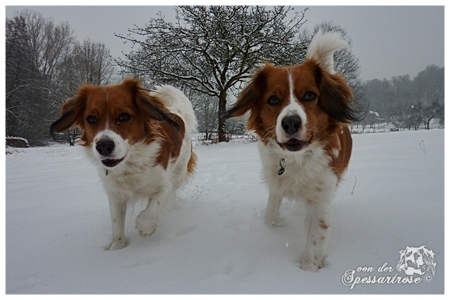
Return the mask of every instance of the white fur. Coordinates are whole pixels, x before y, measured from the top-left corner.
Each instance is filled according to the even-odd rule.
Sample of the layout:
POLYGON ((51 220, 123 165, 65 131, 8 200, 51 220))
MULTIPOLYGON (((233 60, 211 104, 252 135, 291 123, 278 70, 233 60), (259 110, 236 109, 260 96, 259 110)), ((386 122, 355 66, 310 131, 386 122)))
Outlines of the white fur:
POLYGON ((119 159, 123 158, 127 156, 129 151, 130 145, 127 140, 123 140, 118 134, 110 130, 106 127, 104 131, 98 133, 94 138, 93 142, 91 146, 92 148, 92 152, 96 160, 99 161, 103 158, 95 148, 97 143, 101 140, 106 138, 111 140, 115 142, 115 150, 109 158, 115 159, 119 159))
POLYGON ((294 87, 292 75, 289 71, 288 73, 288 79, 290 86, 290 102, 280 113, 277 118, 276 129, 275 127, 276 132, 277 140, 280 144, 287 142, 287 141, 294 136, 287 135, 282 127, 282 120, 286 117, 293 115, 296 115, 300 117, 303 125, 300 129, 299 132, 294 135, 297 139, 302 140, 306 140, 310 139, 306 137, 306 126, 304 126, 307 122, 307 117, 306 113, 304 109, 294 94, 294 87))
POLYGON ((320 30, 313 38, 309 47, 306 58, 314 60, 326 70, 331 73, 335 73, 334 68, 334 61, 333 56, 335 52, 344 48, 348 47, 348 43, 341 37, 340 33, 335 32, 331 33, 322 33, 320 30))
MULTIPOLYGON (((331 158, 326 152, 320 142, 314 141, 307 147, 297 152, 292 152, 282 149, 279 145, 294 137, 300 140, 306 140, 310 138, 305 136, 308 119, 303 106, 296 98, 293 92, 294 88, 292 74, 288 73, 290 89, 290 102, 280 113, 277 119, 276 130, 276 139, 266 144, 259 142, 259 147, 263 168, 263 177, 269 188, 269 197, 266 212, 266 221, 271 224, 276 224, 280 223, 279 214, 281 203, 284 198, 303 202, 306 206, 306 215, 304 225, 307 235, 307 243, 301 259, 301 269, 316 271, 325 266, 326 250, 330 221, 331 202, 338 182, 338 178, 329 165, 331 158), (286 117, 293 115, 299 116, 303 124, 294 136, 285 132, 282 127, 282 120, 286 117), (280 160, 284 158, 284 173, 279 176, 280 160)), ((323 34, 319 32, 312 40, 307 56, 308 59, 313 59, 328 71, 334 73, 333 66, 333 56, 334 52, 348 46, 338 33, 329 33, 323 34)), ((334 150, 333 155, 338 156, 340 150, 334 150)))
POLYGON ((143 199, 148 205, 136 218, 136 226, 142 236, 151 235, 156 229, 161 209, 174 192, 188 179, 187 165, 191 155, 191 133, 196 131, 196 119, 190 101, 184 96, 182 92, 170 86, 157 87, 155 92, 169 110, 182 118, 186 126, 184 139, 179 157, 170 161, 166 170, 161 165, 155 164, 161 146, 159 141, 148 144, 142 142, 131 145, 117 134, 109 130, 105 130, 97 135, 91 148, 86 148, 89 154, 95 161, 99 169, 99 173, 109 200, 112 221, 113 237, 109 250, 117 250, 125 247, 127 243, 125 236, 125 220, 128 202, 143 199), (113 140, 116 146, 112 154, 112 158, 126 158, 114 168, 106 168, 101 162, 101 157, 95 149, 95 142, 106 136, 113 140))
POLYGON ((279 212, 283 198, 304 202, 306 209, 305 228, 307 235, 307 244, 301 260, 301 269, 316 271, 325 266, 326 246, 330 223, 330 203, 337 185, 338 179, 329 166, 330 157, 326 153, 320 143, 314 142, 305 149, 295 152, 290 152, 281 149, 275 141, 265 144, 259 141, 259 150, 263 167, 263 177, 269 189, 269 197, 266 212, 266 221, 270 224, 276 225, 280 223, 279 212), (282 175, 278 175, 282 157, 285 161, 285 170, 282 175), (321 224, 327 225, 325 230, 321 224))

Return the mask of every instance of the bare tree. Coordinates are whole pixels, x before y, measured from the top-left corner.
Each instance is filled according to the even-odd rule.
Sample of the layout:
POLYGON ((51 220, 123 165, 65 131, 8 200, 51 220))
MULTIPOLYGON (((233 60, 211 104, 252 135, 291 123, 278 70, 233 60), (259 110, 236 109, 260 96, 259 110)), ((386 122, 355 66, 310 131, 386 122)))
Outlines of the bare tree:
POLYGON ((51 19, 45 18, 39 13, 28 10, 25 10, 20 14, 25 18, 30 39, 30 43, 34 53, 33 58, 35 64, 42 76, 46 77, 50 81, 54 80, 57 72, 58 64, 61 63, 67 54, 71 49, 75 40, 72 30, 67 22, 57 24, 51 19))
POLYGON ((35 122, 43 118, 45 114, 42 109, 42 103, 41 99, 45 94, 45 86, 40 85, 43 79, 32 58, 33 51, 27 29, 25 18, 21 16, 17 16, 6 20, 6 89, 6 135, 13 136, 18 136, 27 138, 30 144, 38 144, 42 137, 41 132, 46 125, 41 122, 35 122))
POLYGON ((79 79, 80 83, 90 83, 96 85, 104 85, 109 83, 114 74, 114 70, 113 61, 110 55, 110 52, 104 44, 92 42, 90 40, 86 40, 81 44, 77 43, 74 49, 73 55, 75 64, 75 67, 79 73, 79 79))
POLYGON ((217 127, 218 117, 217 115, 218 111, 218 101, 210 101, 209 97, 202 94, 198 94, 198 97, 194 98, 189 98, 193 100, 194 107, 198 121, 198 128, 199 132, 204 133, 206 140, 211 140, 215 131, 217 127))
POLYGON ((41 14, 31 10, 24 10, 19 14, 25 21, 30 46, 32 50, 30 54, 35 66, 39 72, 41 78, 39 82, 39 88, 46 91, 41 95, 41 99, 37 100, 40 105, 43 112, 43 124, 48 125, 59 111, 61 100, 65 98, 67 94, 63 88, 64 84, 60 74, 64 72, 63 66, 74 46, 75 38, 68 22, 56 23, 51 18, 46 18, 41 14))
POLYGON ((27 138, 31 145, 41 145, 46 143, 50 137, 48 129, 51 123, 59 114, 61 102, 73 95, 74 89, 83 83, 104 84, 109 83, 115 71, 108 49, 102 44, 86 41, 82 44, 76 42, 68 23, 55 24, 51 19, 47 19, 35 12, 26 10, 12 18, 6 20, 6 135, 19 136, 27 138))
POLYGON ((288 14, 295 10, 290 7, 277 6, 270 9, 260 6, 182 6, 177 9, 176 24, 167 22, 160 13, 156 19, 151 19, 144 28, 134 26, 127 35, 115 35, 124 40, 140 46, 138 50, 132 51, 117 61, 125 73, 131 73, 142 77, 152 83, 162 82, 171 83, 185 89, 191 89, 218 102, 217 111, 219 141, 225 141, 225 121, 223 117, 230 96, 242 82, 250 76, 255 66, 265 61, 281 64, 297 63, 307 50, 294 38, 305 21, 305 13, 306 9, 288 18, 288 14))
POLYGON ((64 90, 66 97, 70 97, 80 85, 87 83, 95 85, 104 85, 109 84, 113 81, 116 71, 113 60, 109 51, 104 44, 92 42, 88 39, 83 41, 83 43, 75 42, 73 47, 71 50, 61 63, 60 68, 59 80, 61 81, 60 85, 64 90))

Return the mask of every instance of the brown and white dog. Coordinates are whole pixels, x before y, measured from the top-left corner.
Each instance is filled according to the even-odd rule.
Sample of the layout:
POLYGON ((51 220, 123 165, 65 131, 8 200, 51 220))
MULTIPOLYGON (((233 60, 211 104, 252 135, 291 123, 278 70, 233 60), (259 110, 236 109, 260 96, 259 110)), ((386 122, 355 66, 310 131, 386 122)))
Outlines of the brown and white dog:
POLYGON ((99 86, 85 85, 81 87, 75 97, 67 100, 62 107, 61 117, 51 125, 51 133, 63 131, 75 124, 83 131, 80 141, 96 164, 109 200, 112 221, 113 237, 109 250, 121 249, 127 245, 125 234, 125 220, 128 203, 142 198, 147 202, 146 207, 136 218, 136 226, 142 236, 149 236, 155 231, 162 207, 171 195, 175 191, 184 183, 193 172, 196 164, 196 155, 192 150, 191 133, 196 130, 196 119, 190 102, 180 90, 170 86, 162 86, 150 93, 143 89, 139 80, 126 79, 121 85, 99 86))
POLYGON ((312 39, 305 61, 300 65, 281 67, 267 64, 256 72, 249 84, 241 93, 233 107, 228 111, 225 117, 241 116, 248 112, 247 129, 255 132, 259 138, 259 150, 263 167, 263 177, 269 189, 269 197, 265 217, 267 222, 273 225, 280 224, 279 211, 283 198, 302 201, 306 204, 307 211, 304 225, 307 233, 307 244, 301 260, 301 269, 317 271, 325 266, 325 248, 330 227, 330 204, 336 188, 348 165, 352 148, 352 139, 347 124, 357 119, 357 106, 352 100, 354 95, 342 75, 335 74, 333 67, 334 63, 333 56, 334 52, 347 46, 346 42, 336 33, 318 34, 312 39))

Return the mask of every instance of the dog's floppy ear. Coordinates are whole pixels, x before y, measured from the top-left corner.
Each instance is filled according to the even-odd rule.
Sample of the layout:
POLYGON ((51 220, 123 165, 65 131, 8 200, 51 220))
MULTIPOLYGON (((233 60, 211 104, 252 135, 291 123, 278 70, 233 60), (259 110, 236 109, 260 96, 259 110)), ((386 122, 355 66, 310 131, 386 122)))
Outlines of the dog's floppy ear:
POLYGON ((69 128, 74 124, 78 125, 81 129, 82 125, 83 112, 85 109, 87 96, 89 91, 89 85, 85 85, 79 89, 77 95, 74 97, 66 100, 62 107, 61 117, 50 125, 50 133, 53 139, 56 140, 54 133, 57 132, 61 132, 69 128))
POLYGON ((325 70, 321 67, 317 65, 316 75, 316 79, 320 90, 319 105, 331 118, 339 122, 346 123, 351 123, 357 121, 361 121, 365 116, 363 107, 354 100, 353 94, 349 86, 343 76, 339 74, 332 74, 325 70))
POLYGON ((137 106, 142 113, 148 117, 155 120, 160 121, 165 121, 179 131, 180 127, 176 122, 169 117, 165 110, 163 103, 157 97, 150 95, 149 91, 143 88, 140 81, 135 79, 125 79, 125 81, 121 84, 131 92, 135 100, 137 106))
POLYGON ((249 83, 241 92, 233 107, 230 108, 224 115, 225 118, 230 118, 243 115, 253 107, 255 106, 262 96, 262 94, 265 89, 267 84, 267 80, 266 73, 267 69, 274 66, 270 64, 266 64, 266 66, 257 72, 253 77, 249 83))
POLYGON ((320 89, 320 93, 319 104, 322 108, 330 117, 339 122, 346 123, 350 123, 364 119, 365 115, 364 108, 359 105, 354 99, 353 93, 342 75, 335 74, 334 65, 334 53, 348 46, 348 44, 338 32, 325 32, 320 31, 313 37, 306 56, 306 64, 313 65, 313 71, 316 76, 316 81, 320 89))
POLYGON ((253 103, 256 99, 255 83, 252 80, 241 92, 233 107, 230 108, 224 115, 225 118, 230 118, 244 115, 251 108, 253 103))

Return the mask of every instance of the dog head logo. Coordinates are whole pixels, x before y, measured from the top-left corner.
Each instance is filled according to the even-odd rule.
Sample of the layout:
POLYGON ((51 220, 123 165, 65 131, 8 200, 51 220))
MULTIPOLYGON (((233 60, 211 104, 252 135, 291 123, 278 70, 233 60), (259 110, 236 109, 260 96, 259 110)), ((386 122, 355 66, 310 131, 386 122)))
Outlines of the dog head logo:
POLYGON ((428 250, 425 246, 417 247, 408 247, 404 250, 399 251, 400 259, 397 265, 397 270, 403 272, 407 275, 421 275, 430 274, 434 277, 435 273, 436 264, 434 258, 435 253, 431 250, 428 250))

